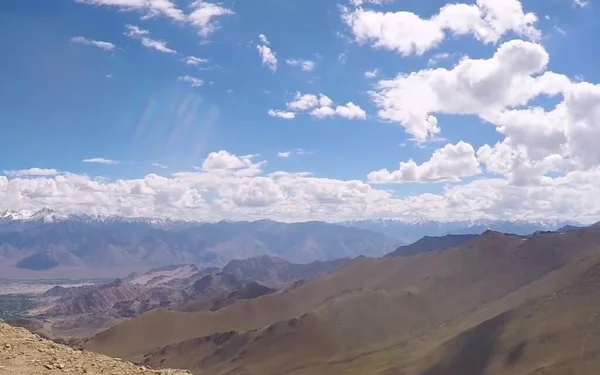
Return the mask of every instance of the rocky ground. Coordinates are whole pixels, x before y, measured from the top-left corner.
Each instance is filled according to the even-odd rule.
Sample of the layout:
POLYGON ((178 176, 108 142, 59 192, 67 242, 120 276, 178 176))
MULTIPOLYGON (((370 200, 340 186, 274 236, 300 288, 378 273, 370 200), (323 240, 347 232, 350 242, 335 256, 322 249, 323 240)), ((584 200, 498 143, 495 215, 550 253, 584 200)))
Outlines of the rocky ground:
POLYGON ((60 345, 44 339, 21 328, 16 328, 0 322, 0 375, 82 374, 97 375, 189 375, 189 371, 175 370, 154 370, 117 359, 86 351, 78 351, 66 346, 60 345))

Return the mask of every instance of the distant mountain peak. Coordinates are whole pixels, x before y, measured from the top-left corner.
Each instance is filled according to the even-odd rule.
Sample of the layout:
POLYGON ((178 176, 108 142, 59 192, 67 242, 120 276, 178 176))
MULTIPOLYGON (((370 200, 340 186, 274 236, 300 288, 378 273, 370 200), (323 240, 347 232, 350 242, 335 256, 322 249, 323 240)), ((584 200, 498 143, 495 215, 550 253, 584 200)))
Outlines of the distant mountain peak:
POLYGON ((109 215, 98 215, 82 213, 80 214, 66 214, 58 212, 48 207, 44 207, 36 211, 28 210, 19 210, 19 211, 8 209, 0 214, 0 223, 23 222, 33 222, 54 223, 68 221, 73 221, 91 223, 97 222, 100 223, 141 223, 159 226, 163 226, 183 221, 176 220, 146 217, 128 217, 109 215))

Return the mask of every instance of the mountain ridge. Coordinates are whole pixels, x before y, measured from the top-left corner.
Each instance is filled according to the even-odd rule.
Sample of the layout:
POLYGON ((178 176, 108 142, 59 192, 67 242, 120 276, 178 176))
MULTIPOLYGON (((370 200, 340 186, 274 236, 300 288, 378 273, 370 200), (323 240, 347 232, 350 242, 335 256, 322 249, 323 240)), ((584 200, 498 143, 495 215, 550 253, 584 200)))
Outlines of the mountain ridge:
MULTIPOLYGON (((566 233, 539 233, 527 238, 488 231, 460 246, 441 251, 420 253, 410 256, 379 259, 359 258, 338 271, 300 286, 288 292, 267 295, 247 301, 238 301, 218 311, 187 314, 158 310, 116 326, 91 338, 83 344, 84 348, 143 361, 154 366, 181 366, 202 374, 222 374, 241 373, 271 375, 283 373, 306 374, 361 374, 458 375, 453 359, 458 358, 465 367, 467 363, 453 348, 467 347, 481 335, 492 341, 503 340, 486 334, 501 326, 517 327, 527 316, 522 307, 530 300, 544 301, 556 291, 582 274, 594 275, 594 264, 600 263, 600 230, 592 228, 566 233), (411 359, 401 352, 403 348, 417 357, 411 359), (147 326, 158 327, 151 332, 140 329, 147 326), (445 335, 431 342, 427 336, 445 335), (384 360, 390 364, 378 368, 384 360)), ((530 372, 484 372, 484 367, 475 367, 472 374, 523 375, 530 372)), ((547 374, 556 375, 565 373, 555 371, 547 374)), ((517 347, 519 343, 511 341, 510 346, 517 347)))

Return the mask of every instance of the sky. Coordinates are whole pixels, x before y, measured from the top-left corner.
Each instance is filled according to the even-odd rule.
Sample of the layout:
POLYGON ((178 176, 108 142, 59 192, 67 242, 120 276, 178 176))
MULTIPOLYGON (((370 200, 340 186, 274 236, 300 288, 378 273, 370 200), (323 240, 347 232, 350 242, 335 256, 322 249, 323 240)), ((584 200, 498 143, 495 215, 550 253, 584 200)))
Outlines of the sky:
POLYGON ((0 3, 0 210, 36 210, 47 206, 59 212, 204 220, 252 220, 266 218, 283 221, 327 220, 332 221, 381 218, 451 220, 493 219, 510 220, 574 220, 591 223, 600 219, 600 69, 596 35, 600 35, 600 4, 593 0, 454 0, 225 0, 220 2, 197 0, 15 0, 0 3))

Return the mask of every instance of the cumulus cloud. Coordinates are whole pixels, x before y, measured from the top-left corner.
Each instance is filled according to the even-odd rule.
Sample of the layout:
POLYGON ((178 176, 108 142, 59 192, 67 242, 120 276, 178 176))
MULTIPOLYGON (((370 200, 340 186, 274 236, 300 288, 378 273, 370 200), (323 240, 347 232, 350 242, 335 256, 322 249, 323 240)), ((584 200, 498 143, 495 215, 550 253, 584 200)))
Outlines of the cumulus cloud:
POLYGON ((115 165, 119 164, 119 161, 103 158, 90 158, 86 159, 83 159, 82 162, 85 163, 100 164, 111 165, 115 165))
POLYGON ((303 94, 297 91, 293 99, 286 103, 287 112, 271 110, 269 114, 273 116, 279 114, 281 118, 284 113, 287 119, 295 118, 295 112, 307 112, 315 118, 320 119, 336 116, 348 119, 366 119, 366 113, 361 107, 351 102, 341 105, 335 105, 333 100, 324 94, 314 95, 316 94, 303 94))
POLYGON ((351 102, 349 102, 344 105, 338 105, 335 110, 335 113, 339 116, 348 119, 366 119, 366 112, 361 108, 357 105, 351 102))
POLYGON ((234 171, 246 175, 254 175, 260 173, 260 168, 265 162, 254 162, 253 159, 257 155, 250 155, 238 156, 230 153, 224 150, 210 153, 203 163, 202 166, 202 170, 206 172, 225 171, 229 172, 234 171))
POLYGON ((383 12, 372 10, 367 10, 361 7, 354 9, 343 8, 342 19, 349 27, 358 43, 371 43, 376 47, 395 51, 403 55, 415 54, 420 55, 429 50, 436 47, 446 38, 447 34, 456 35, 472 35, 478 40, 484 43, 497 43, 501 37, 510 32, 535 41, 541 37, 541 33, 535 26, 538 17, 533 13, 525 13, 520 0, 477 0, 476 4, 467 4, 461 3, 445 5, 439 12, 430 18, 425 19, 414 13, 405 11, 391 12, 383 12))
POLYGON ((437 119, 433 114, 438 113, 487 116, 509 107, 516 107, 525 105, 532 99, 540 95, 557 95, 570 82, 568 78, 545 70, 549 60, 549 55, 541 45, 520 40, 512 40, 501 45, 491 59, 476 59, 464 58, 452 69, 428 69, 408 74, 401 74, 393 79, 380 81, 371 94, 375 103, 379 108, 378 116, 382 119, 397 122, 405 128, 407 132, 417 140, 422 141, 440 132, 437 119))
POLYGON ((505 137, 495 145, 485 145, 477 151, 478 159, 488 172, 504 176, 508 182, 514 185, 533 185, 542 183, 550 172, 561 174, 593 170, 600 165, 600 154, 595 141, 600 137, 600 85, 587 82, 575 81, 564 75, 547 70, 549 55, 542 45, 520 40, 512 40, 499 46, 494 55, 488 59, 463 58, 453 69, 428 69, 408 74, 401 74, 390 80, 382 80, 371 94, 375 103, 379 108, 378 115, 381 119, 397 122, 419 142, 426 141, 441 131, 436 114, 477 116, 486 124, 494 125, 497 131, 505 137), (543 104, 550 97, 555 105, 543 104))
POLYGON ((204 82, 203 80, 198 78, 187 75, 186 76, 182 76, 178 77, 178 81, 185 82, 189 83, 191 87, 199 87, 203 86, 204 82))
POLYGON ((316 66, 316 62, 310 60, 298 59, 288 59, 287 58, 286 63, 291 66, 300 67, 302 71, 313 71, 316 66))
POLYGON ((164 41, 152 39, 149 36, 149 31, 142 29, 137 26, 126 24, 126 30, 125 35, 133 39, 139 40, 142 44, 145 47, 156 50, 160 52, 172 54, 176 54, 176 51, 167 47, 167 43, 164 41))
MULTIPOLYGON (((425 193, 399 198, 386 189, 379 189, 363 181, 313 177, 310 173, 295 173, 280 171, 267 174, 263 173, 264 163, 255 155, 240 156, 223 150, 209 154, 197 170, 178 172, 166 177, 152 173, 141 178, 111 180, 69 173, 52 176, 34 176, 27 178, 0 175, 0 209, 38 209, 48 205, 62 212, 81 212, 112 215, 162 217, 201 220, 248 220, 267 218, 285 221, 324 220, 341 220, 390 217, 410 219, 427 217, 442 220, 460 220, 484 218, 519 220, 551 219, 593 221, 600 219, 600 170, 574 171, 555 178, 543 177, 537 185, 515 185, 502 178, 482 178, 468 183, 448 185, 438 194, 425 193)), ((458 143, 433 154, 429 161, 413 168, 414 175, 427 180, 453 180, 464 173, 456 160, 463 160, 462 151, 469 147, 458 143), (450 157, 450 161, 439 160, 438 153, 450 157)), ((402 180, 410 180, 410 173, 404 172, 402 180)), ((472 169, 472 160, 464 165, 472 169)))
POLYGON ((76 0, 76 2, 81 3, 99 6, 108 6, 117 8, 124 11, 132 11, 136 10, 146 12, 144 18, 150 18, 158 16, 164 16, 172 19, 176 21, 181 21, 185 20, 185 14, 179 9, 178 9, 174 2, 170 0, 76 0))
POLYGON ((256 46, 260 57, 264 66, 268 67, 274 73, 277 69, 278 60, 275 54, 269 46, 270 44, 267 38, 264 34, 259 34, 259 40, 264 44, 260 44, 256 46))
POLYGON ((417 182, 421 183, 442 182, 458 182, 461 178, 478 175, 480 172, 479 164, 475 154, 474 148, 469 144, 462 141, 454 145, 450 143, 440 149, 436 150, 428 161, 419 165, 411 159, 407 162, 401 162, 397 170, 391 172, 386 169, 372 172, 368 175, 368 181, 375 184, 382 183, 398 183, 417 182))
POLYGON ((71 42, 76 44, 91 45, 101 49, 105 51, 112 51, 116 49, 116 47, 113 43, 104 41, 100 41, 84 38, 86 37, 73 37, 72 39, 71 37, 71 42))
MULTIPOLYGON (((297 92, 294 99, 286 104, 287 108, 291 110, 298 111, 303 111, 311 109, 319 105, 319 99, 316 95, 312 94, 302 94, 299 92, 297 92)), ((323 100, 328 100, 326 99, 324 98, 323 100)))

